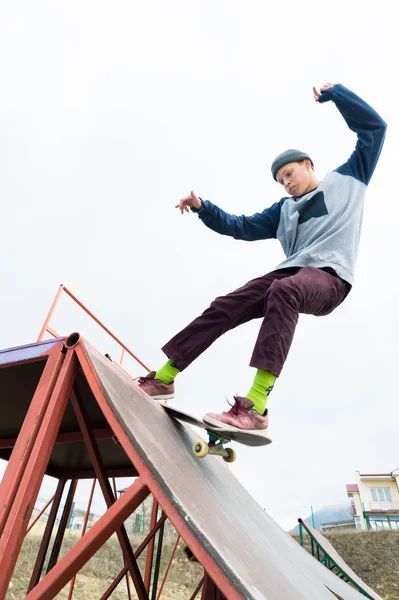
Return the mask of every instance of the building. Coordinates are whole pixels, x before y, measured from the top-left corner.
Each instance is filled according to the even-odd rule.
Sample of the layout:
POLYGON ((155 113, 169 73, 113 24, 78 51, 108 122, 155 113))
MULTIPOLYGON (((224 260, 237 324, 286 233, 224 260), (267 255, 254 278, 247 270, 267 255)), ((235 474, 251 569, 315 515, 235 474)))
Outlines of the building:
POLYGON ((351 520, 333 521, 329 522, 321 523, 321 531, 324 532, 330 532, 332 531, 354 529, 355 527, 355 522, 353 518, 351 520))
POLYGON ((399 468, 390 473, 374 474, 363 474, 356 470, 356 484, 347 484, 346 488, 351 504, 351 511, 354 517, 355 524, 357 529, 399 529, 399 468))

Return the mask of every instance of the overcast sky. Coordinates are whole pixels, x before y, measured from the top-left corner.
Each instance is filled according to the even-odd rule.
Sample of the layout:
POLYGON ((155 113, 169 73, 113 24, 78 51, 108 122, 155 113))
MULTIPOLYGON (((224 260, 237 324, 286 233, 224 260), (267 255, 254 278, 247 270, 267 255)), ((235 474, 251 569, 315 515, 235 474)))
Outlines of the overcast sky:
MULTIPOLYGON (((284 258, 277 240, 245 243, 210 232, 193 214, 181 216, 173 206, 191 190, 234 214, 253 214, 279 200, 285 193, 270 175, 270 163, 286 147, 300 147, 312 156, 319 179, 349 158, 356 141, 332 102, 320 105, 313 101, 312 87, 331 81, 346 85, 372 105, 389 124, 386 143, 368 192, 354 289, 345 303, 328 318, 301 316, 289 358, 269 402, 271 446, 257 450, 237 446, 238 458, 232 468, 243 485, 286 528, 299 516, 307 516, 309 506, 346 503, 345 484, 355 481, 355 470, 387 473, 398 467, 398 291, 397 259, 398 187, 397 22, 392 1, 282 2, 220 0, 34 1, 22 0, 0 4, 0 192, 2 204, 1 302, 2 348, 34 342, 59 284, 64 283, 149 366, 156 369, 165 361, 159 347, 207 307, 215 296, 224 294, 271 270, 284 258)), ((246 395, 255 373, 248 365, 260 323, 256 320, 224 336, 178 378, 175 404, 198 415, 227 408, 225 396, 246 395)), ((62 302, 51 325, 63 335, 77 330, 99 349, 116 354, 114 345, 66 300, 62 302)), ((135 376, 143 372, 132 363, 127 363, 135 376)), ((52 484, 48 479, 42 493, 49 495, 52 484)), ((87 492, 83 485, 77 497, 83 501, 87 492)))

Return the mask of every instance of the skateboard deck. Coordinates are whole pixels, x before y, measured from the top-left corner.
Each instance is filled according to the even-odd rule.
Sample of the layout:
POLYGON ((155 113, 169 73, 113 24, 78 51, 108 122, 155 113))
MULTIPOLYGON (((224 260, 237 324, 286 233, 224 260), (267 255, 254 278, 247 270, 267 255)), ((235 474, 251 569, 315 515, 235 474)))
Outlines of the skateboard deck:
POLYGON ((229 448, 224 448, 224 445, 232 441, 245 445, 253 447, 267 445, 273 441, 267 436, 239 430, 230 426, 218 427, 209 424, 185 412, 168 405, 162 405, 165 411, 171 416, 181 421, 202 429, 206 431, 209 439, 208 443, 201 440, 194 442, 192 449, 194 455, 198 458, 202 458, 209 454, 221 455, 226 462, 233 462, 235 459, 235 453, 233 449, 229 448))

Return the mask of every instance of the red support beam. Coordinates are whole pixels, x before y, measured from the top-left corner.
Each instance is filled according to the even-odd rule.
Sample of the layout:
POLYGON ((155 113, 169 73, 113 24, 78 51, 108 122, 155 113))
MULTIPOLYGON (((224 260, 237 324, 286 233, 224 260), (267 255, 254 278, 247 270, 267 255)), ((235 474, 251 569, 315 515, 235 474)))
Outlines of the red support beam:
MULTIPOLYGON (((163 514, 158 521, 153 529, 149 533, 134 553, 134 557, 137 561, 138 558, 145 549, 150 540, 154 537, 156 533, 167 518, 165 514, 163 514)), ((124 567, 117 576, 114 581, 104 594, 100 600, 104 600, 109 597, 110 593, 114 590, 122 579, 128 572, 128 569, 125 565, 124 567)))
POLYGON ((166 514, 164 512, 157 522, 135 552, 134 555, 136 559, 139 557, 151 540, 153 540, 156 533, 167 518, 166 514))
MULTIPOLYGON (((58 476, 67 479, 92 479, 97 477, 94 469, 91 469, 82 471, 76 470, 65 470, 58 474, 58 476)), ((133 477, 137 477, 138 473, 134 466, 124 468, 116 469, 111 469, 107 470, 107 477, 111 477, 111 476, 127 478, 133 477)), ((56 476, 55 474, 52 476, 56 476)))
POLYGON ((124 577, 125 575, 128 576, 128 568, 125 566, 116 577, 101 597, 100 600, 107 600, 113 592, 117 587, 124 577))
POLYGON ((191 597, 190 596, 190 600, 196 600, 194 599, 198 596, 197 595, 201 589, 204 583, 204 577, 203 577, 198 584, 193 593, 191 597))
POLYGON ((148 496, 149 490, 141 479, 137 479, 93 526, 54 567, 26 597, 25 600, 41 600, 54 598, 71 579, 105 543, 130 515, 144 500, 148 496))
POLYGON ((59 554, 67 525, 70 515, 73 501, 78 481, 75 479, 71 480, 70 487, 65 504, 63 510, 57 533, 47 568, 47 573, 55 565, 58 559, 59 554))
POLYGON ((170 569, 174 559, 175 554, 177 550, 180 539, 180 535, 178 535, 177 539, 168 564, 167 568, 165 572, 164 578, 160 587, 159 592, 156 600, 160 600, 161 595, 167 579, 170 569))
POLYGON ((221 594, 221 593, 213 581, 209 576, 210 575, 205 574, 204 579, 204 583, 202 591, 201 600, 226 600, 225 596, 221 594))
MULTIPOLYGON (((79 430, 79 432, 67 432, 58 434, 56 440, 55 444, 82 442, 83 438, 82 434, 79 430)), ((113 438, 113 431, 109 428, 102 429, 96 429, 92 431, 96 440, 110 439, 113 438)), ((9 449, 14 447, 18 438, 5 438, 0 440, 0 449, 9 449)))
MULTIPOLYGON (((79 426, 82 432, 88 453, 93 466, 107 506, 109 508, 114 504, 115 500, 110 483, 107 477, 100 453, 94 439, 86 411, 76 386, 71 395, 72 404, 79 426)), ((124 525, 116 532, 123 552, 125 563, 129 570, 137 592, 139 600, 148 600, 148 596, 128 537, 124 525)))
POLYGON ((54 499, 55 495, 53 495, 48 501, 42 509, 34 519, 29 525, 28 530, 27 528, 26 534, 28 534, 33 527, 41 517, 45 511, 52 502, 54 499))
POLYGON ((10 513, 13 502, 38 434, 39 429, 63 363, 65 356, 62 352, 64 342, 60 342, 51 349, 25 418, 21 429, 0 484, 0 505, 2 509, 0 516, 0 538, 3 533, 6 521, 10 513))
POLYGON ((37 341, 38 342, 42 341, 45 335, 49 325, 51 318, 58 303, 62 292, 64 288, 64 284, 61 284, 57 292, 46 318, 41 330, 38 338, 37 341))
MULTIPOLYGON (((84 523, 82 529, 81 537, 86 534, 87 525, 90 513, 94 492, 97 480, 95 479, 94 478, 93 482, 88 502, 84 523)), ((68 595, 68 600, 71 600, 73 592, 76 579, 76 574, 75 574, 71 582, 68 595)))
MULTIPOLYGON (((0 572, 2 576, 0 583, 0 598, 4 598, 15 565, 40 487, 55 441, 65 410, 76 374, 77 368, 76 352, 72 349, 66 351, 65 358, 38 432, 36 437, 35 444, 32 450, 20 481, 19 486, 0 540, 0 572)), ((38 398, 41 405, 43 398, 38 398)))
POLYGON ((28 588, 28 592, 39 582, 52 533, 56 517, 60 504, 66 481, 67 480, 61 479, 58 483, 54 499, 46 525, 45 529, 32 573, 28 588))

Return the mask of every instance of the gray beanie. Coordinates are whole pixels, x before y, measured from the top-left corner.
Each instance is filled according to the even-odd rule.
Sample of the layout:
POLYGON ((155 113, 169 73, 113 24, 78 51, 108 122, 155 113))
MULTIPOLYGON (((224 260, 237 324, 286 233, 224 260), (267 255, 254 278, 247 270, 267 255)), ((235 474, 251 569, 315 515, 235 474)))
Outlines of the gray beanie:
POLYGON ((308 154, 297 149, 288 149, 276 157, 272 164, 271 169, 273 177, 276 181, 276 176, 279 169, 285 165, 293 162, 297 162, 309 159, 313 167, 314 166, 312 160, 308 154))

